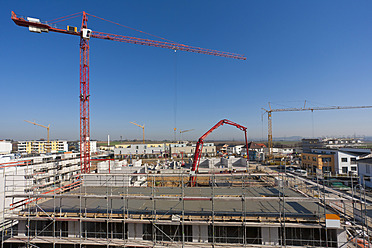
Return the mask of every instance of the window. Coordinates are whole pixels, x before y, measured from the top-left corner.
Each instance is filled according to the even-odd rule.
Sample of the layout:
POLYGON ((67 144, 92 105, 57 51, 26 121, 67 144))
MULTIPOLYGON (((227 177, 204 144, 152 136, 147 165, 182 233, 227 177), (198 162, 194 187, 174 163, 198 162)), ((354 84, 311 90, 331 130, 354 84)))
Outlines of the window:
POLYGON ((370 165, 366 165, 366 173, 369 174, 370 174, 370 165))
POLYGON ((348 158, 341 158, 341 161, 344 162, 348 162, 347 159, 348 158))
POLYGON ((342 167, 342 172, 343 174, 347 174, 348 170, 348 167, 342 167))
POLYGON ((316 162, 316 157, 312 157, 312 160, 316 162))
POLYGON ((331 166, 323 166, 322 168, 323 172, 331 172, 332 169, 331 166))
POLYGON ((356 164, 356 159, 357 158, 353 157, 351 159, 351 164, 356 164))
POLYGON ((356 166, 352 166, 351 169, 351 171, 357 171, 357 167, 356 166))
POLYGON ((327 158, 322 158, 322 162, 325 163, 332 162, 332 159, 329 157, 325 157, 327 158))
POLYGON ((306 156, 304 155, 302 156, 303 160, 306 160, 306 156))

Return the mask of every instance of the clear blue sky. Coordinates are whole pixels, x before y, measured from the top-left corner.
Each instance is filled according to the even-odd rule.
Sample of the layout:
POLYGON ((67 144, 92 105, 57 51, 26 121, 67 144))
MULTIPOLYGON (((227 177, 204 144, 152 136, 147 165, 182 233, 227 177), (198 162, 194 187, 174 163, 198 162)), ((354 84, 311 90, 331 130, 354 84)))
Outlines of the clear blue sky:
MULTIPOLYGON (((270 101, 273 108, 290 107, 301 107, 305 98, 311 106, 348 106, 371 105, 372 77, 372 1, 328 0, 300 1, 296 0, 228 1, 171 0, 167 1, 1 1, 0 15, 2 27, 0 34, 1 49, 0 70, 1 98, 0 139, 32 139, 45 138, 47 132, 22 120, 33 120, 44 125, 51 124, 51 139, 79 139, 79 37, 54 33, 32 34, 25 28, 16 26, 10 19, 11 9, 20 15, 48 20, 83 11, 181 43, 207 48, 244 54, 248 59, 244 61, 218 57, 170 50, 96 39, 90 41, 91 97, 91 139, 105 139, 109 133, 112 139, 142 139, 142 130, 128 122, 133 121, 146 125, 146 139, 173 139, 175 88, 177 82, 177 129, 196 129, 184 134, 184 138, 195 140, 219 120, 225 118, 249 127, 249 138, 267 137, 267 120, 261 121, 262 107, 267 107, 270 101)), ((273 113, 274 137, 304 136, 309 137, 327 135, 372 135, 372 109, 307 112, 273 113)), ((88 24, 92 30, 147 38, 152 37, 90 17, 88 24)), ((216 139, 241 139, 242 133, 232 127, 222 127, 209 137, 216 139)), ((81 22, 79 18, 60 23, 62 27, 69 24, 79 26, 81 22)))

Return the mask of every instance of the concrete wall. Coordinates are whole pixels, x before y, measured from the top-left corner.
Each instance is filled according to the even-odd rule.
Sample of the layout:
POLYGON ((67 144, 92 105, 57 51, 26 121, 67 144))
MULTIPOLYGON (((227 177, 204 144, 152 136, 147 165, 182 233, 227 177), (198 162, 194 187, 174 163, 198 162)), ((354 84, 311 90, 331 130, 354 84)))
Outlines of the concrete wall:
POLYGON ((208 226, 206 225, 194 225, 193 224, 192 229, 193 242, 197 242, 206 243, 208 242, 208 226))
POLYGON ((345 244, 348 242, 346 230, 342 229, 338 229, 337 232, 337 245, 338 243, 337 247, 347 246, 345 244))
POLYGON ((80 225, 79 221, 69 221, 68 224, 68 237, 72 237, 77 238, 79 237, 80 229, 80 225))
POLYGON ((134 144, 129 146, 120 148, 114 148, 114 154, 115 156, 126 155, 139 155, 144 154, 149 155, 153 155, 158 154, 156 155, 164 154, 165 152, 165 148, 164 144, 159 144, 159 146, 153 146, 145 144, 134 144))
POLYGON ((12 150, 12 143, 9 141, 0 140, 0 154, 9 154, 12 150))
POLYGON ((128 223, 128 239, 131 240, 142 240, 143 230, 143 224, 139 223, 128 223))
MULTIPOLYGON (((178 146, 171 146, 170 149, 170 154, 172 155, 184 153, 184 157, 185 156, 189 157, 194 155, 196 149, 196 145, 191 145, 179 144, 181 145, 175 144, 178 146)), ((203 146, 201 154, 203 156, 207 156, 205 155, 211 156, 215 156, 216 154, 216 146, 212 143, 205 143, 203 146)))
POLYGON ((224 158, 213 158, 205 159, 207 158, 200 159, 199 169, 200 168, 209 169, 218 168, 222 168, 231 169, 234 167, 247 167, 247 159, 241 158, 229 157, 228 159, 224 158))
POLYGON ((265 245, 279 245, 279 228, 275 227, 263 227, 261 228, 262 238, 262 244, 265 245))
POLYGON ((216 168, 220 168, 221 164, 221 159, 219 158, 211 158, 209 159, 201 159, 200 161, 199 168, 210 168, 208 169, 216 168))

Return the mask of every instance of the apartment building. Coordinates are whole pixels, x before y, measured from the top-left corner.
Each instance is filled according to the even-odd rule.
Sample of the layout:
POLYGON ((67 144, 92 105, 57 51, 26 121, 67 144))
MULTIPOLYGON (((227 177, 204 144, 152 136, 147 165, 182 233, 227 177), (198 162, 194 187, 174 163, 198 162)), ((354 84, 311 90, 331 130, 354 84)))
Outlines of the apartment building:
POLYGON ((230 155, 240 155, 244 146, 245 145, 229 145, 227 148, 227 154, 230 155))
MULTIPOLYGON (((295 153, 296 153, 296 149, 292 148, 278 148, 274 147, 273 149, 272 147, 272 153, 275 155, 285 155, 283 156, 289 155, 295 153)), ((267 155, 269 152, 269 148, 266 148, 265 146, 264 151, 267 155)))
POLYGON ((114 149, 114 157, 120 159, 125 158, 133 155, 145 158, 145 157, 152 158, 161 157, 166 156, 166 148, 165 144, 122 144, 120 145, 116 145, 114 149))
MULTIPOLYGON (((182 154, 186 157, 191 157, 194 155, 196 148, 196 144, 188 143, 180 143, 178 144, 169 144, 169 148, 171 156, 178 157, 182 156, 182 154)), ((216 146, 212 143, 204 143, 202 148, 201 155, 202 156, 206 156, 211 157, 216 156, 217 152, 216 151, 216 146)))
POLYGON ((36 140, 32 141, 19 141, 15 142, 15 146, 14 146, 16 150, 13 152, 24 154, 43 154, 48 152, 53 153, 64 152, 68 151, 68 148, 67 141, 63 140, 59 140, 49 141, 50 142, 43 140, 36 140))
POLYGON ((322 139, 322 141, 323 145, 328 148, 332 148, 349 147, 357 147, 362 145, 363 143, 364 142, 360 139, 356 138, 326 138, 322 139))
POLYGON ((330 172, 333 174, 357 174, 357 159, 367 155, 371 153, 371 149, 347 148, 341 148, 337 150, 335 149, 311 149, 311 153, 302 153, 302 167, 307 169, 310 172, 316 172, 316 167, 324 172, 330 172))
POLYGON ((306 169, 308 172, 315 173, 317 172, 317 169, 323 172, 324 173, 335 173, 336 169, 335 168, 335 158, 333 154, 313 153, 302 153, 302 168, 306 169))
MULTIPOLYGON (((249 160, 252 161, 260 161, 264 160, 264 150, 266 147, 265 145, 261 143, 249 142, 248 144, 249 156, 249 160)), ((241 155, 245 156, 247 154, 246 147, 245 145, 242 149, 241 154, 241 155)))

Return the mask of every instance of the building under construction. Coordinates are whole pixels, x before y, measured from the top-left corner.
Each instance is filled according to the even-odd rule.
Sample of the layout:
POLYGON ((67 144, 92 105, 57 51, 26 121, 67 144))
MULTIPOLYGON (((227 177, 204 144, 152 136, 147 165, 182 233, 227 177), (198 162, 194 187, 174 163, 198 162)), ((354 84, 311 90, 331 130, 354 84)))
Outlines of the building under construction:
POLYGON ((11 175, 5 176, 5 198, 11 200, 9 206, 5 206, 4 217, 8 222, 8 226, 2 231, 4 247, 92 247, 104 246, 109 247, 119 246, 124 247, 219 247, 240 246, 244 247, 293 246, 320 247, 346 247, 350 237, 357 227, 345 225, 345 221, 352 220, 349 205, 351 201, 331 194, 323 195, 321 187, 311 185, 294 175, 248 170, 242 167, 234 169, 235 173, 220 173, 217 168, 213 173, 201 174, 196 178, 196 187, 190 187, 189 176, 185 169, 167 169, 144 173, 118 171, 112 166, 111 173, 96 173, 84 174, 79 180, 82 185, 62 192, 51 190, 41 193, 12 190, 19 180, 32 184, 23 178, 18 178, 11 175))

